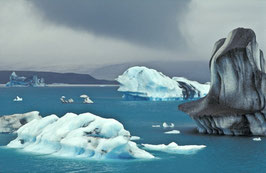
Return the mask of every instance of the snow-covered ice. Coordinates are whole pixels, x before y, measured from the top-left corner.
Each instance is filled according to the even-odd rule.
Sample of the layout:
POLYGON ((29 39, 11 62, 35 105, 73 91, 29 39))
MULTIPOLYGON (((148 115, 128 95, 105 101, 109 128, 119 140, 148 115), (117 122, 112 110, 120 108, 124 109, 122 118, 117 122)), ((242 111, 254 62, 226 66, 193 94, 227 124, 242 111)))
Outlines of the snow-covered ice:
POLYGON ((253 138, 253 141, 261 141, 261 138, 259 137, 255 138, 253 138))
POLYGON ((197 151, 202 149, 206 147, 205 145, 188 145, 180 146, 174 142, 171 142, 171 143, 167 145, 163 144, 154 145, 150 144, 141 144, 143 145, 145 149, 150 150, 165 152, 169 153, 178 154, 193 154, 197 152, 197 151))
POLYGON ((0 119, 0 133, 11 133, 15 131, 21 127, 23 125, 35 119, 40 119, 41 117, 37 111, 35 111, 31 112, 22 114, 17 114, 1 116, 0 119))
POLYGON ((10 142, 7 146, 13 148, 20 148, 26 151, 48 154, 59 156, 74 157, 82 157, 94 159, 132 159, 137 158, 148 159, 155 157, 153 155, 139 148, 135 142, 130 141, 130 132, 124 129, 122 124, 114 119, 108 119, 97 116, 90 113, 86 113, 78 115, 73 113, 68 113, 59 119, 56 115, 47 116, 38 120, 34 120, 28 123, 17 130, 18 137, 14 140, 10 142))
POLYGON ((23 101, 23 98, 18 96, 17 95, 15 99, 12 100, 15 102, 19 102, 23 101))
POLYGON ((118 91, 123 92, 125 99, 132 100, 141 100, 164 101, 173 100, 188 99, 192 99, 201 97, 205 96, 208 92, 209 88, 209 84, 201 84, 195 81, 191 81, 184 78, 175 77, 172 79, 164 74, 153 69, 148 68, 143 66, 136 66, 128 69, 121 75, 116 79, 120 84, 118 91))
POLYGON ((174 130, 165 132, 163 133, 167 134, 180 134, 180 131, 178 130, 174 130))
POLYGON ((173 123, 167 124, 165 121, 163 124, 164 129, 165 128, 173 128, 174 126, 174 124, 173 123))

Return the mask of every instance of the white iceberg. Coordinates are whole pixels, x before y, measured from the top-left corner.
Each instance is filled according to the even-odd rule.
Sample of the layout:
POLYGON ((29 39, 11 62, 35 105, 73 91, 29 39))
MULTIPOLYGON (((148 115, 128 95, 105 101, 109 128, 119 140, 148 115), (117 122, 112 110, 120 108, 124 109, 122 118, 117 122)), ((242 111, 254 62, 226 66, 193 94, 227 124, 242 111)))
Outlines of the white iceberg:
POLYGON ((84 99, 83 102, 83 103, 88 104, 90 104, 94 102, 89 98, 90 97, 84 94, 80 96, 80 97, 84 99))
POLYGON ((261 141, 261 138, 259 137, 255 138, 253 138, 253 141, 261 141))
POLYGON ((167 134, 180 134, 180 131, 178 130, 174 130, 165 132, 163 133, 167 134))
POLYGON ((173 123, 167 124, 165 121, 163 124, 164 129, 165 128, 173 128, 174 126, 174 124, 173 123))
POLYGON ((23 101, 23 98, 18 96, 17 95, 15 99, 12 100, 15 102, 19 102, 23 101))
POLYGON ((34 120, 18 129, 17 133, 18 137, 14 140, 10 142, 7 146, 13 148, 20 148, 26 151, 48 154, 59 156, 74 157, 82 157, 94 159, 132 159, 136 158, 147 159, 154 158, 154 156, 138 147, 134 142, 130 141, 130 135, 129 131, 125 130, 121 123, 113 119, 107 119, 88 113, 77 115, 73 113, 68 113, 59 119, 56 115, 51 115, 38 120, 34 120))
POLYGON ((171 142, 171 143, 167 145, 163 144, 156 145, 148 144, 141 144, 143 145, 145 149, 149 150, 165 152, 169 153, 178 154, 193 154, 197 152, 197 151, 202 149, 206 147, 205 145, 190 145, 180 146, 174 142, 171 142))
POLYGON ((163 101, 185 99, 192 99, 201 97, 205 96, 208 92, 209 84, 201 84, 197 82, 188 80, 184 78, 179 78, 175 77, 172 79, 164 74, 153 69, 150 69, 146 67, 135 66, 128 69, 121 75, 116 79, 120 84, 118 91, 123 92, 123 98, 130 100, 142 100, 163 101))
POLYGON ((62 104, 63 103, 74 103, 74 100, 72 98, 68 99, 67 100, 65 96, 61 96, 60 100, 62 104))
POLYGON ((74 103, 74 101, 71 97, 69 100, 68 98, 68 103, 74 103))
POLYGON ((15 131, 25 124, 35 119, 40 119, 41 117, 37 111, 32 111, 34 112, 31 112, 23 114, 17 114, 1 116, 0 119, 0 133, 11 133, 15 131))

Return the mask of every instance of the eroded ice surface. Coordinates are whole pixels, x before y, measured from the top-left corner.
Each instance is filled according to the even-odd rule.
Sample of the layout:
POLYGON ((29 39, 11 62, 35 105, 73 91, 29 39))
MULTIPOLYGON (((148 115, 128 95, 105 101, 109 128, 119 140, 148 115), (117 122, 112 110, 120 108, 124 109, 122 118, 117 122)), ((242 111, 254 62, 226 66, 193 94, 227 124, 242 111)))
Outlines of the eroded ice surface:
POLYGON ((184 78, 175 77, 172 79, 164 74, 153 69, 150 69, 146 67, 135 66, 128 69, 121 75, 116 79, 120 83, 119 91, 124 93, 124 98, 128 100, 141 100, 164 101, 171 100, 188 99, 192 99, 201 97, 205 96, 208 92, 209 84, 201 84, 195 81, 191 81, 184 78))
POLYGON ((169 153, 178 154, 193 154, 197 152, 197 151, 202 149, 206 147, 205 145, 190 145, 180 146, 174 142, 171 142, 171 143, 167 145, 163 144, 154 145, 150 144, 141 144, 143 145, 145 149, 149 150, 165 152, 169 153))
POLYGON ((0 133, 11 133, 15 131, 25 124, 35 119, 40 119, 41 117, 38 111, 32 111, 34 112, 30 112, 22 114, 17 114, 1 116, 0 119, 0 133))
POLYGON ((17 130, 18 137, 14 140, 10 142, 7 146, 13 148, 20 148, 26 151, 48 154, 59 156, 74 157, 82 157, 96 159, 129 159, 140 158, 144 159, 154 158, 154 156, 138 147, 134 142, 130 141, 130 132, 124 129, 122 124, 114 119, 107 119, 88 113, 77 115, 73 113, 68 113, 59 119, 56 115, 51 115, 40 119, 31 121, 17 130))

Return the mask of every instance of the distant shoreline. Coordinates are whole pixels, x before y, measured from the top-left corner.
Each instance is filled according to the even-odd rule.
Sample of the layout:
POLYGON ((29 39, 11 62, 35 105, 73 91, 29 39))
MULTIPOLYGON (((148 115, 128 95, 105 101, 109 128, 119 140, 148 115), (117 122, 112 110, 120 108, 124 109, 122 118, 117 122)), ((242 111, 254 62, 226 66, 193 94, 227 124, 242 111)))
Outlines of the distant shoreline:
MULTIPOLYGON (((120 85, 116 84, 46 84, 45 88, 46 87, 117 87, 120 85)), ((0 84, 1 89, 2 87, 7 88, 24 88, 24 86, 18 87, 6 87, 6 84, 0 84)), ((41 87, 33 87, 36 88, 43 88, 41 87)), ((26 88, 28 88, 27 86, 26 88)))

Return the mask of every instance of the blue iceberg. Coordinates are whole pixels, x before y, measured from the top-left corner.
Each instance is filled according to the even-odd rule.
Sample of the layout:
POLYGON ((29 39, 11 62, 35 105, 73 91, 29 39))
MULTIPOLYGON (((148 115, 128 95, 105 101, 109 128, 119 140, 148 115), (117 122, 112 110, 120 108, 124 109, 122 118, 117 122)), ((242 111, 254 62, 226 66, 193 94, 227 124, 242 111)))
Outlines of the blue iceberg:
POLYGON ((10 80, 7 84, 6 82, 6 87, 44 87, 45 85, 44 79, 43 78, 39 78, 35 75, 31 77, 27 78, 22 76, 16 76, 18 75, 14 72, 12 72, 12 74, 10 76, 10 80))
POLYGON ((124 94, 123 97, 127 100, 142 100, 161 101, 178 100, 195 99, 203 97, 208 93, 210 85, 208 83, 204 84, 201 84, 195 81, 191 81, 185 78, 179 77, 175 77, 171 78, 156 70, 145 67, 136 66, 128 69, 121 75, 116 79, 121 86, 117 89, 124 94))

